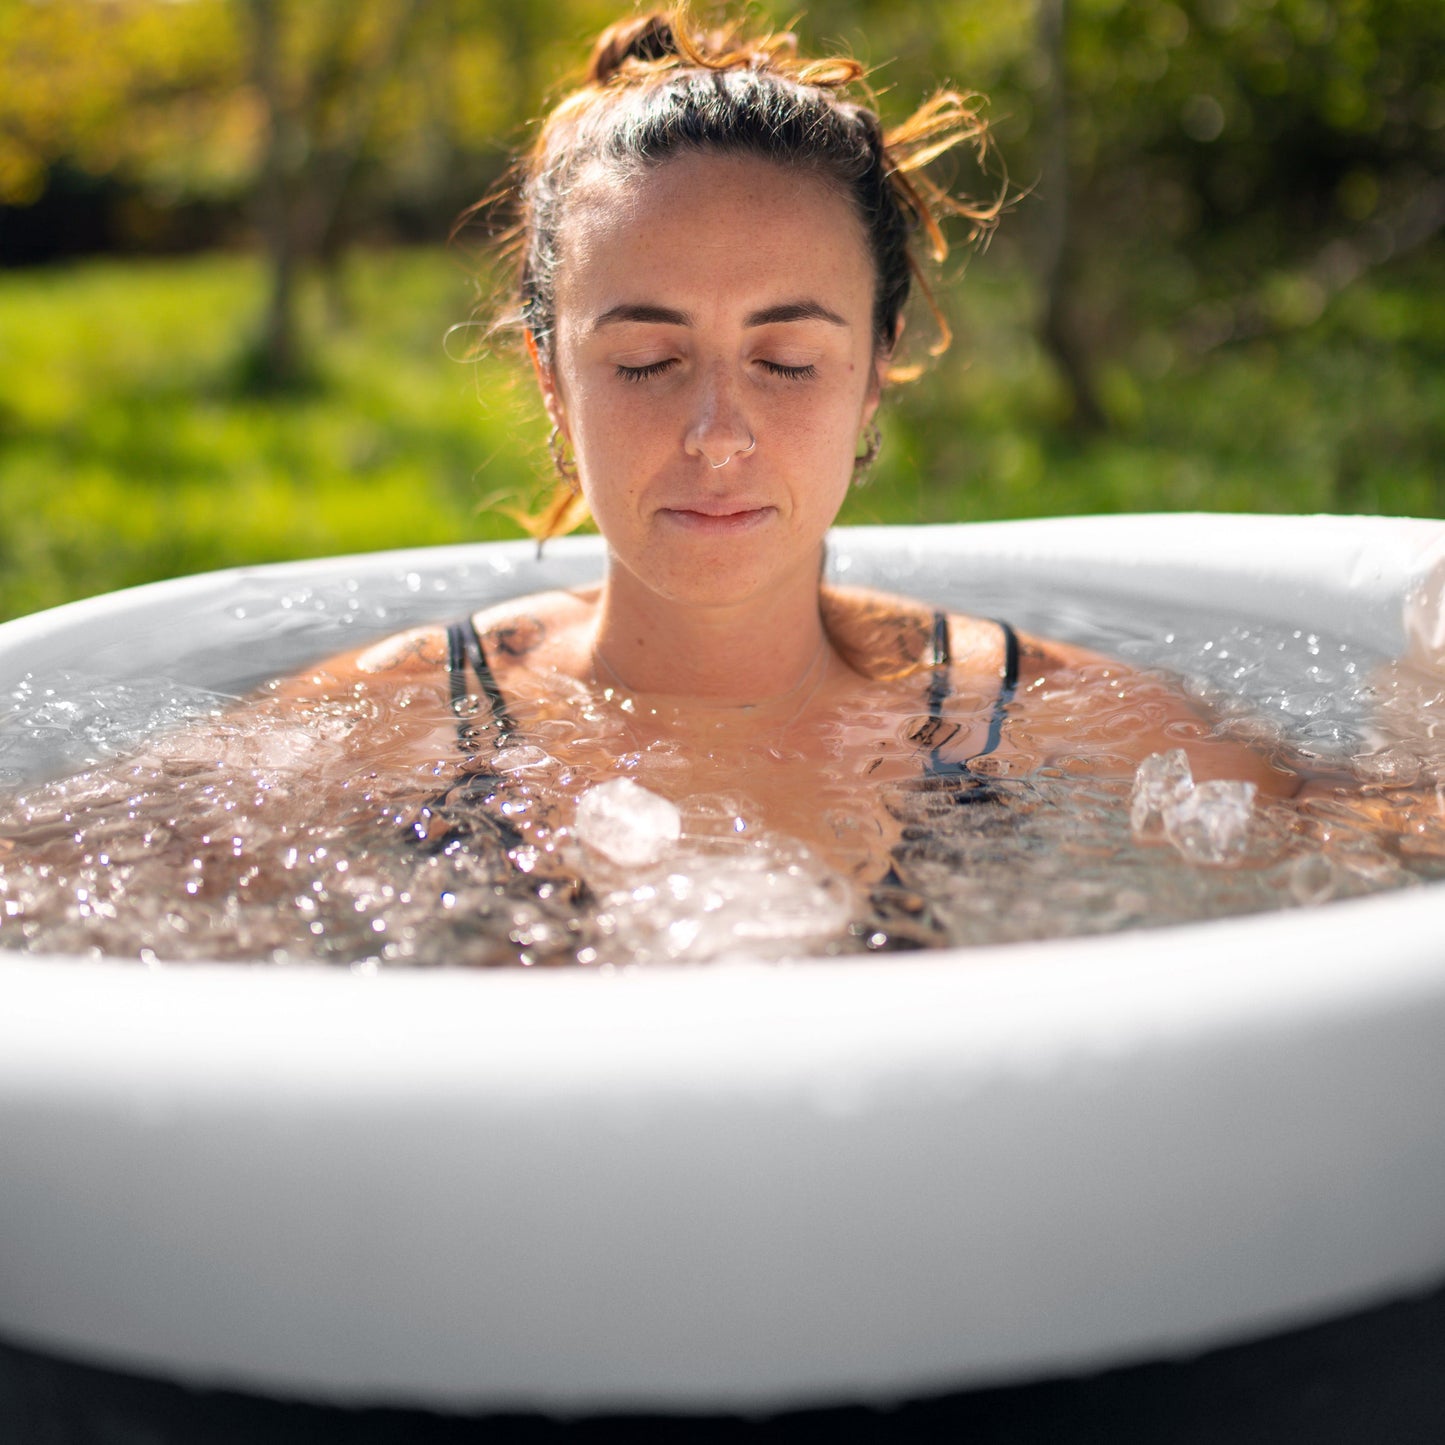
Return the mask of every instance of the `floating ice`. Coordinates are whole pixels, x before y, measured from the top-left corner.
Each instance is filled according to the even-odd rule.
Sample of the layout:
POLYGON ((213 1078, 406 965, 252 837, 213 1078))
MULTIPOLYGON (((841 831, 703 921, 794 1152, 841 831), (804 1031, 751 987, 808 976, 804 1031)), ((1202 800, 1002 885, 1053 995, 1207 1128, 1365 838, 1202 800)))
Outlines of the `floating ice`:
POLYGON ((690 852, 669 865, 668 873, 634 887, 615 890, 603 900, 604 915, 614 943, 622 945, 631 959, 641 962, 707 962, 736 955, 755 959, 805 954, 833 939, 847 926, 853 905, 851 891, 841 879, 804 853, 769 847, 746 847, 738 849, 690 852))
POLYGON ((1181 748, 1149 756, 1137 768, 1131 804, 1131 826, 1137 839, 1163 835, 1188 862, 1210 866, 1225 865, 1239 861, 1248 849, 1256 788, 1253 783, 1219 780, 1195 785, 1186 755, 1181 748))
POLYGON ((1141 762, 1136 771, 1131 802, 1131 825, 1135 835, 1141 837, 1156 836, 1163 828, 1166 811, 1193 790, 1194 782, 1184 749, 1176 748, 1166 753, 1150 755, 1141 762))
POLYGON ((489 757, 489 764, 492 770, 499 773, 511 773, 546 767, 551 760, 549 755, 543 748, 527 745, 512 745, 497 750, 489 757))
POLYGON ((1167 807, 1163 813, 1164 832, 1169 842, 1190 862, 1213 866, 1224 865, 1239 861, 1247 850, 1256 787, 1253 783, 1220 780, 1198 784, 1167 807))
POLYGON ((681 836, 681 815, 676 805, 627 778, 618 778, 588 789, 577 802, 576 835, 587 847, 622 866, 638 866, 656 862, 681 836))

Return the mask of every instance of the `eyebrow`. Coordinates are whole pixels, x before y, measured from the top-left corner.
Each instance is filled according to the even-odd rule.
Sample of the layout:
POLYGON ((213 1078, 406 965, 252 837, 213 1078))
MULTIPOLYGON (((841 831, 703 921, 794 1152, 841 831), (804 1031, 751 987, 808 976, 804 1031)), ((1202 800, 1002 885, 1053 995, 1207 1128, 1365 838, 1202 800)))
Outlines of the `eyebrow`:
MULTIPOLYGON (((643 303, 625 303, 613 307, 600 314, 593 323, 592 330, 596 331, 610 325, 631 322, 683 326, 692 326, 694 318, 689 312, 643 303)), ((751 313, 745 318, 744 325, 750 328, 772 324, 814 320, 819 320, 841 327, 849 325, 844 318, 814 300, 801 300, 768 307, 751 313)))
POLYGON ((812 320, 820 320, 841 327, 849 325, 845 319, 814 300, 803 300, 770 307, 752 313, 745 319, 745 326, 752 327, 778 323, 812 320))

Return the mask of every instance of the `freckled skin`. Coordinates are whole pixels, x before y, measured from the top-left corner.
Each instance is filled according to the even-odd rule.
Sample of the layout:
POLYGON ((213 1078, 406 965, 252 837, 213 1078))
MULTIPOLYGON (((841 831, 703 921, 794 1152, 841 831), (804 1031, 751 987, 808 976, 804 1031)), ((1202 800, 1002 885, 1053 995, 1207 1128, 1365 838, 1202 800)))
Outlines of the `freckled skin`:
POLYGON ((847 200, 813 178, 752 159, 680 158, 625 183, 599 170, 584 178, 562 229, 554 358, 539 374, 548 407, 575 449, 585 496, 611 551, 602 630, 654 636, 667 627, 658 604, 744 608, 749 604, 815 611, 821 543, 847 492, 858 438, 876 408, 881 384, 872 331, 873 273, 861 227, 847 200), (701 529, 685 515, 691 507, 755 509, 763 514, 749 532, 701 529), (804 319, 749 326, 759 312, 803 300, 817 302, 839 320, 804 319), (630 302, 679 313, 686 325, 621 319, 599 327, 597 319, 630 302), (746 447, 751 436, 757 446, 721 467, 709 466, 746 447))

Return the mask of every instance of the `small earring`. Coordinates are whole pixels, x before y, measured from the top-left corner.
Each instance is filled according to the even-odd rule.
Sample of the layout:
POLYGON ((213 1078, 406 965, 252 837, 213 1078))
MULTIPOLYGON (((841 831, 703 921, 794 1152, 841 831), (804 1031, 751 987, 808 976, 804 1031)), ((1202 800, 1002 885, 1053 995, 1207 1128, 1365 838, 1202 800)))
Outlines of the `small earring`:
POLYGON ((560 477, 574 492, 578 490, 578 470, 575 458, 569 456, 561 436, 560 427, 554 425, 548 439, 548 445, 554 467, 560 477))
POLYGON ((866 428, 863 436, 864 444, 864 451, 855 457, 851 480, 854 487, 863 485, 871 468, 879 455, 882 443, 881 431, 876 421, 871 421, 866 428))

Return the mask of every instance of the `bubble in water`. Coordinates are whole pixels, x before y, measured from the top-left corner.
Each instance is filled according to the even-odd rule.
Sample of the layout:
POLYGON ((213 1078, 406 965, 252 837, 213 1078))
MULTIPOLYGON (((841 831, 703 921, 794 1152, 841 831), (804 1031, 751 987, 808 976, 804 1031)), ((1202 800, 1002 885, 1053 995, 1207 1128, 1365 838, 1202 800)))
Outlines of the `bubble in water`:
POLYGON ((578 799, 575 832, 584 845, 622 866, 640 866, 658 861, 681 836, 681 814, 674 804, 627 778, 617 778, 591 788, 578 799))
POLYGON ((1302 906, 1315 906, 1326 902, 1335 896, 1341 880, 1338 869, 1323 854, 1311 853, 1295 858, 1289 866, 1288 877, 1289 891, 1296 902, 1302 906))
MULTIPOLYGON (((1131 745, 1148 715, 1095 670, 1071 759, 1036 749, 1016 716, 1012 754, 976 760, 974 783, 923 774, 916 742, 918 698, 882 690, 816 740, 847 765, 816 777, 794 819, 770 794, 776 766, 689 778, 690 751, 670 735, 637 750, 618 706, 605 706, 583 687, 560 714, 517 703, 518 731, 467 787, 450 787, 453 765, 440 758, 414 773, 355 767, 355 730, 372 739, 394 723, 398 738, 432 690, 314 705, 301 713, 256 703, 241 724, 227 696, 160 679, 113 680, 51 670, 9 682, 0 697, 0 780, 14 789, 64 766, 73 776, 53 788, 32 782, 0 819, 0 947, 38 952, 127 954, 150 966, 181 958, 332 962, 364 972, 400 964, 602 968, 994 943, 1200 919, 1407 886, 1445 872, 1445 854, 1434 830, 1384 836, 1369 812, 1322 796, 1301 811, 1276 802, 1251 809, 1238 784, 1194 786, 1183 753, 1151 758, 1135 779, 1131 745), (863 773, 876 736, 921 766, 863 773), (121 766, 104 762, 159 727, 178 730, 121 766), (794 825, 817 853, 787 839, 794 825)), ((1385 688, 1372 655, 1313 635, 1197 617, 1168 632, 1114 633, 1082 606, 1066 631, 1083 641, 1188 683, 1230 736, 1289 766, 1318 755, 1369 784, 1421 787, 1445 773, 1442 686, 1401 677, 1385 688)), ((246 636, 328 620, 417 618, 441 585, 422 569, 361 593, 354 579, 285 594, 230 596, 246 636)), ((450 584, 471 600, 514 565, 499 558, 450 584)), ((995 689, 959 687, 950 704, 987 716, 995 689)), ((490 734, 478 716, 475 752, 490 734)))
POLYGON ((1414 753, 1402 747, 1392 746, 1373 753, 1355 755, 1351 760, 1356 774, 1361 780, 1369 783, 1407 787, 1418 781, 1421 771, 1421 759, 1414 753))

